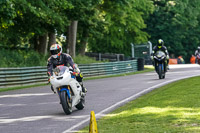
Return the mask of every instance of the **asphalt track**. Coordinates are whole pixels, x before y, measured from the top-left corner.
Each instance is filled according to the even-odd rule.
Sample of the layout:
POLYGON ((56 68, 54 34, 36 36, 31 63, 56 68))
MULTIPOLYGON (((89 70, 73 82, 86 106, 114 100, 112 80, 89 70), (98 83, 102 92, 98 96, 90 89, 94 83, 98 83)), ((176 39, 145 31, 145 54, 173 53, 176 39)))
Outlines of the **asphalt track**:
POLYGON ((0 133, 64 133, 73 132, 77 131, 87 125, 89 125, 90 114, 91 110, 95 112, 97 118, 101 117, 106 114, 124 104, 144 94, 149 92, 154 89, 174 81, 182 79, 200 75, 200 66, 195 64, 196 65, 182 65, 170 66, 170 70, 167 73, 165 79, 159 80, 157 74, 153 72, 127 76, 92 80, 85 81, 84 83, 88 90, 86 98, 86 107, 82 110, 77 110, 74 108, 71 115, 65 115, 59 102, 58 96, 52 93, 49 86, 37 87, 20 90, 4 92, 0 93, 0 133))

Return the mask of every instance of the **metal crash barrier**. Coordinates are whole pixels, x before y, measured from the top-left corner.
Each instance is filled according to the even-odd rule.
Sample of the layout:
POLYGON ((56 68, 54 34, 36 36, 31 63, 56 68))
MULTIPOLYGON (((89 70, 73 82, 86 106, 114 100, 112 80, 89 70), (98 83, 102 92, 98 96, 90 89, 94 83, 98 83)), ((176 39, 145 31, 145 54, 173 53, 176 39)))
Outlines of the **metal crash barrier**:
MULTIPOLYGON (((6 88, 16 86, 22 86, 34 84, 47 83, 47 70, 46 66, 40 66, 36 67, 32 67, 12 68, 0 68, 0 88, 6 88)), ((84 65, 78 65, 80 69, 84 76, 85 77, 92 77, 99 76, 112 75, 125 73, 137 71, 137 60, 131 60, 129 61, 110 62, 106 63, 96 63, 84 65)))

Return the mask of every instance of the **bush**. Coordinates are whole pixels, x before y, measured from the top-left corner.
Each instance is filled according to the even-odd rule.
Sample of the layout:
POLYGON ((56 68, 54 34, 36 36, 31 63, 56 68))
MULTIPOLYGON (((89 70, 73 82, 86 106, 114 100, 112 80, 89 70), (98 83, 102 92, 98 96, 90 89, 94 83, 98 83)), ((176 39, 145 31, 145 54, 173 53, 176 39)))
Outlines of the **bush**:
POLYGON ((96 61, 96 59, 91 57, 79 55, 78 55, 74 58, 74 62, 77 64, 84 64, 97 63, 101 63, 101 61, 96 61))
POLYGON ((1 60, 0 67, 21 67, 38 66, 42 66, 46 65, 47 59, 47 57, 41 55, 37 52, 33 51, 17 50, 5 50, 5 49, 0 51, 1 60))
MULTIPOLYGON (((46 66, 47 64, 47 60, 49 56, 40 55, 38 52, 31 50, 25 51, 27 50, 0 50, 0 58, 1 56, 0 63, 0 67, 23 67, 40 66, 46 66)), ((101 63, 101 61, 97 61, 93 58, 85 56, 77 55, 75 59, 74 57, 74 62, 77 64, 84 64, 97 63, 101 63)))
POLYGON ((47 56, 43 56, 34 51, 32 51, 27 54, 26 63, 25 62, 26 66, 43 66, 47 64, 47 59, 48 57, 47 56))
POLYGON ((1 53, 1 62, 0 66, 3 67, 9 67, 7 66, 14 67, 21 66, 24 61, 23 56, 17 52, 12 51, 8 50, 2 50, 0 51, 1 53))

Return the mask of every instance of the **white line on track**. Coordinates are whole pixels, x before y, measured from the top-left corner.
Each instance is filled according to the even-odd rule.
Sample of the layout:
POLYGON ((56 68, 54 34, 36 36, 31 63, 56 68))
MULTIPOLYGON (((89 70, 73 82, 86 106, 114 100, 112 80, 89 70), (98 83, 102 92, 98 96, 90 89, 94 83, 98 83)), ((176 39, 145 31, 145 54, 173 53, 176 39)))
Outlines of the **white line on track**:
POLYGON ((89 116, 90 115, 75 116, 71 116, 67 118, 65 117, 59 116, 61 117, 59 117, 55 115, 47 115, 45 116, 33 116, 23 117, 12 119, 11 119, 7 117, 0 117, 0 124, 10 124, 18 122, 27 122, 27 121, 31 122, 40 120, 45 119, 54 119, 56 121, 61 121, 59 120, 64 121, 72 121, 76 119, 88 118, 89 116))
MULTIPOLYGON (((186 71, 176 72, 170 72, 170 69, 169 72, 166 73, 166 75, 175 74, 181 74, 190 73, 192 73, 190 72, 192 71, 186 71)), ((156 71, 155 73, 150 73, 144 75, 157 75, 156 71)), ((195 70, 193 71, 191 72, 196 72, 198 72, 196 73, 200 72, 200 70, 195 70)))
POLYGON ((150 81, 146 83, 148 83, 149 84, 157 82, 155 81, 150 81))
POLYGON ((4 95, 0 96, 0 98, 8 98, 19 97, 17 98, 28 96, 42 96, 47 95, 51 95, 54 93, 31 93, 33 94, 29 93, 31 94, 18 94, 8 95, 4 95))
MULTIPOLYGON (((96 114, 96 118, 101 118, 99 117, 107 115, 105 113, 111 110, 120 105, 128 102, 129 101, 133 100, 139 96, 141 96, 141 95, 146 93, 156 88, 160 87, 169 83, 183 79, 189 78, 191 77, 200 76, 200 74, 194 74, 196 75, 188 76, 187 76, 171 80, 164 82, 148 88, 138 93, 119 102, 118 102, 115 104, 107 108, 96 114)), ((73 130, 85 123, 89 121, 91 119, 89 118, 86 119, 80 122, 68 129, 62 132, 63 133, 75 132, 75 130, 73 130)))
POLYGON ((0 104, 0 107, 13 107, 22 106, 26 106, 28 104, 0 104))

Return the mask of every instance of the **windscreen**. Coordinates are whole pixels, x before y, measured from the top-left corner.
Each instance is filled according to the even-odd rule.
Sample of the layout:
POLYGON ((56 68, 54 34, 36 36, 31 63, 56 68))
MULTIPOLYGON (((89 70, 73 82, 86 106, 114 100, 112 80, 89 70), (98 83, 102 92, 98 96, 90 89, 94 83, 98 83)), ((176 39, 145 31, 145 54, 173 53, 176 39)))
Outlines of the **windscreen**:
POLYGON ((65 66, 57 66, 53 71, 56 76, 60 76, 64 74, 66 72, 64 71, 69 71, 69 68, 65 66))
POLYGON ((156 56, 160 58, 166 55, 165 54, 163 51, 157 51, 156 54, 156 56))

